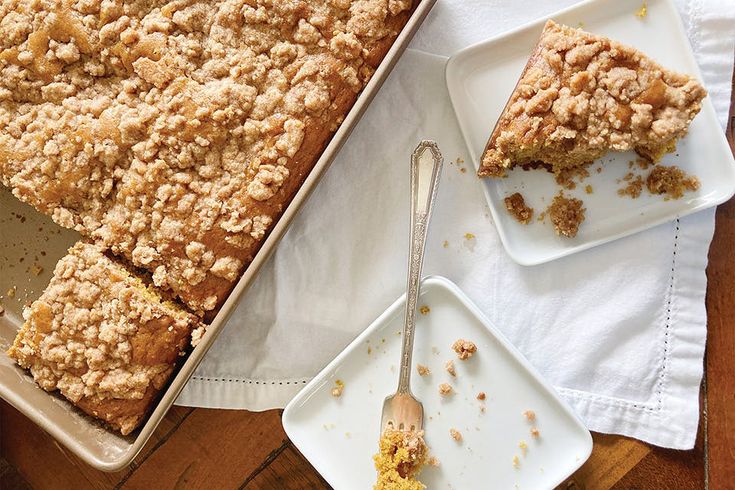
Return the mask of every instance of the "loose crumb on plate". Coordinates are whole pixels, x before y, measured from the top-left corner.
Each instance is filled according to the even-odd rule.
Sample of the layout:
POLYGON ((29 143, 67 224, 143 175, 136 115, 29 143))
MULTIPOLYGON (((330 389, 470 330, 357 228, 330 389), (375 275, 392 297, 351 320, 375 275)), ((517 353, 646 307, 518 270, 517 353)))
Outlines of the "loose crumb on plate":
POLYGON ((15 285, 7 290, 6 295, 10 298, 11 298, 15 297, 16 291, 17 289, 15 285))
POLYGON ((477 350, 477 346, 472 342, 468 340, 463 339, 459 339, 452 344, 452 349, 457 353, 459 360, 466 360, 470 358, 477 350))
POLYGON ((531 427, 530 432, 531 436, 535 439, 538 439, 540 436, 540 431, 535 427, 531 427))
POLYGON ((452 393, 452 386, 447 383, 443 383, 439 385, 439 394, 443 396, 447 396, 452 393))
POLYGON ((690 176, 676 166, 656 166, 649 174, 646 181, 647 188, 651 194, 666 194, 668 198, 679 199, 688 191, 695 191, 699 189, 700 183, 697 177, 690 176))
POLYGON ((593 193, 593 189, 592 185, 589 185, 589 184, 585 186, 585 191, 587 194, 591 194, 593 193))
POLYGON ((479 392, 477 396, 477 400, 484 401, 486 399, 486 395, 485 392, 479 392))
POLYGON ((456 377, 456 372, 454 364, 452 360, 449 360, 445 365, 446 370, 451 376, 456 377))
POLYGON ((528 447, 527 443, 523 440, 521 440, 518 445, 518 446, 521 450, 523 456, 525 457, 527 453, 528 447))
POLYGON ((518 456, 519 455, 514 455, 512 461, 513 467, 517 469, 520 467, 520 460, 518 456))
POLYGON ((451 428, 450 430, 450 434, 453 439, 458 442, 462 441, 462 435, 459 431, 454 428, 451 428))
POLYGON ((644 184, 642 177, 638 175, 629 174, 623 179, 629 183, 623 188, 617 190, 618 195, 632 197, 630 198, 635 199, 639 197, 642 191, 644 184))
POLYGON ((446 240, 444 240, 442 245, 444 249, 449 247, 449 242, 446 240))
POLYGON ((647 11, 647 1, 644 0, 640 8, 636 11, 635 15, 640 18, 642 19, 646 17, 647 17, 648 12, 647 11))
POLYGON ((417 371, 420 376, 424 376, 430 374, 430 369, 426 366, 421 364, 417 364, 417 371))
POLYGON ((590 165, 586 165, 584 166, 579 166, 566 168, 556 173, 555 176, 556 183, 565 188, 571 190, 576 188, 575 178, 579 182, 584 181, 590 174, 586 167, 590 165))
POLYGON ((527 224, 532 220, 534 209, 526 205, 525 200, 522 194, 517 192, 504 198, 505 207, 509 214, 521 224, 527 224))
POLYGON ((338 378, 335 382, 335 386, 332 390, 331 393, 333 397, 340 397, 342 394, 345 386, 343 381, 339 379, 338 378))
POLYGON ((428 460, 427 461, 427 465, 434 467, 438 467, 440 464, 439 460, 434 456, 430 456, 428 460))
POLYGON ((464 234, 464 238, 468 240, 471 240, 476 238, 476 236, 472 233, 467 232, 467 233, 464 234))
POLYGON ((573 239, 577 235, 580 224, 584 221, 586 209, 583 206, 583 201, 575 198, 567 197, 561 191, 553 200, 547 211, 556 231, 557 235, 562 235, 573 239))
POLYGON ((523 412, 524 417, 528 420, 526 421, 532 422, 536 420, 536 415, 534 411, 532 410, 527 410, 523 412))
POLYGON ((430 307, 426 305, 422 305, 421 307, 420 305, 419 311, 422 315, 426 315, 431 311, 430 307))

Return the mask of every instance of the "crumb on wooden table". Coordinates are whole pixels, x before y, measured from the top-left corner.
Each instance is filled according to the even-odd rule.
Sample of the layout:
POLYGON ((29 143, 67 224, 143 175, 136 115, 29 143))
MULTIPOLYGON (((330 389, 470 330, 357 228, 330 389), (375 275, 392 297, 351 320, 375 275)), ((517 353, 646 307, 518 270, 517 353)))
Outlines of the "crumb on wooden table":
POLYGON ((677 166, 656 166, 649 174, 646 180, 646 185, 650 193, 655 194, 666 194, 668 198, 679 199, 688 191, 697 191, 700 187, 700 183, 697 177, 688 175, 677 166))
POLYGON ((536 415, 534 411, 532 410, 527 410, 523 412, 524 417, 528 420, 526 421, 532 422, 536 420, 536 415))
POLYGON ((430 374, 430 369, 426 366, 421 364, 417 364, 417 371, 420 376, 424 376, 430 374))
POLYGON ((479 392, 477 396, 477 399, 481 401, 484 401, 486 399, 486 395, 485 392, 479 392))
POLYGON ((430 307, 426 305, 422 305, 421 307, 420 305, 419 311, 422 315, 426 315, 431 311, 430 307))
POLYGON ((534 209, 526 205, 525 200, 522 194, 517 192, 504 198, 505 207, 509 214, 521 224, 527 224, 532 220, 534 209))
POLYGON ((339 379, 338 378, 335 382, 335 386, 332 390, 331 393, 333 397, 339 397, 342 395, 345 385, 343 381, 339 379))
POLYGON ((468 340, 463 339, 459 339, 452 344, 452 349, 457 353, 459 360, 466 360, 470 358, 477 350, 477 346, 472 342, 468 340))
POLYGON ((577 235, 580 224, 584 221, 586 209, 583 206, 583 201, 575 198, 567 197, 561 192, 555 196, 551 204, 547 209, 548 214, 554 226, 557 235, 562 235, 566 237, 573 238, 577 235))
POLYGON ((452 393, 452 386, 447 383, 443 383, 439 385, 439 394, 443 396, 447 396, 452 393))
POLYGON ((451 428, 450 431, 451 438, 458 442, 462 441, 462 435, 459 431, 454 428, 451 428))
POLYGON ((454 364, 452 360, 449 360, 445 365, 446 370, 451 376, 456 377, 456 370, 454 364))

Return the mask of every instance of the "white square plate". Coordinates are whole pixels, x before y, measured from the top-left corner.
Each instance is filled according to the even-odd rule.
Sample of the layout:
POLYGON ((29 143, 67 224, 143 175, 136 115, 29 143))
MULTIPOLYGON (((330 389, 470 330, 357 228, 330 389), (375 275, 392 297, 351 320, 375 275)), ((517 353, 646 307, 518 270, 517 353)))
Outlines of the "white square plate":
MULTIPOLYGON (((412 391, 424 404, 426 441, 441 465, 424 469, 419 479, 430 488, 451 488, 460 489, 491 488, 553 488, 576 470, 589 457, 592 447, 591 435, 570 409, 520 354, 453 283, 443 277, 430 277, 423 281, 419 304, 431 307, 427 315, 418 314, 413 363, 427 365, 432 373, 422 377, 412 372, 412 391), (467 361, 459 361, 449 346, 460 337, 477 343, 478 352, 467 361), (522 415, 525 410, 535 410, 540 437, 535 439, 530 436, 531 423, 522 415), (448 381, 454 388, 455 394, 445 399, 438 394, 438 384, 448 381), (457 375, 454 379, 445 371, 444 364, 454 358, 457 375), (460 444, 450 437, 449 428, 457 428, 464 436, 460 444), (481 402, 475 398, 480 391, 486 392, 485 411, 480 410, 481 402), (518 443, 522 440, 528 444, 527 453, 524 457, 518 443), (513 466, 514 454, 519 456, 519 468, 513 466)), ((376 479, 372 457, 377 451, 383 399, 396 390, 405 300, 405 296, 395 302, 303 389, 287 406, 283 415, 284 428, 290 438, 328 482, 336 489, 371 489, 376 479), (336 399, 330 393, 337 379, 343 380, 345 387, 342 396, 336 399)))
MULTIPOLYGON (((537 215, 548 206, 559 189, 552 174, 539 170, 530 172, 515 168, 506 179, 482 179, 482 185, 501 239, 509 255, 522 266, 539 264, 619 238, 724 202, 732 196, 735 189, 735 163, 710 100, 706 98, 686 137, 678 143, 676 152, 665 156, 661 162, 665 165, 676 165, 701 179, 701 189, 678 200, 666 200, 644 191, 638 199, 620 197, 616 191, 624 185, 616 181, 629 173, 628 162, 638 157, 632 152, 608 154, 590 168, 590 177, 567 194, 584 200, 587 216, 575 239, 557 237, 550 223, 533 222, 528 225, 519 224, 505 210, 503 198, 515 192, 521 192, 537 215), (585 194, 586 184, 593 186, 593 194, 585 194), (598 174, 595 168, 604 164, 604 170, 598 174)), ((470 155, 477 167, 489 136, 507 101, 546 22, 544 18, 500 36, 462 50, 449 59, 446 69, 448 90, 470 155)), ((589 32, 606 36, 639 49, 666 67, 701 78, 678 13, 670 0, 648 0, 648 15, 642 19, 635 15, 643 0, 589 0, 551 16, 555 21, 572 26, 581 26, 589 32)))

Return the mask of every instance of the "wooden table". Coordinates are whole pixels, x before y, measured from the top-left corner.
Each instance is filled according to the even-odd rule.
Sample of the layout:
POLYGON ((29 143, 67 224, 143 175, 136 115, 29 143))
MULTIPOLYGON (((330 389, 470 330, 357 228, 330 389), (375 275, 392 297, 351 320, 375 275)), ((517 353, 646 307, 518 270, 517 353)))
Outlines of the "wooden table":
MULTIPOLYGON (((116 473, 103 473, 88 467, 9 405, 0 401, 0 489, 53 488, 131 488, 152 489, 177 488, 318 489, 330 488, 287 438, 280 423, 280 410, 258 413, 173 407, 142 452, 127 469, 116 473)), ((732 251, 735 240, 735 199, 717 209, 716 229, 709 255, 707 300, 708 328, 705 377, 700 402, 702 414, 695 448, 690 451, 676 451, 657 448, 629 438, 594 433, 594 450, 587 463, 559 488, 566 489, 722 489, 735 487, 735 326, 730 323, 735 316, 735 257, 732 251)), ((734 88, 727 134, 735 154, 735 73, 734 88)))

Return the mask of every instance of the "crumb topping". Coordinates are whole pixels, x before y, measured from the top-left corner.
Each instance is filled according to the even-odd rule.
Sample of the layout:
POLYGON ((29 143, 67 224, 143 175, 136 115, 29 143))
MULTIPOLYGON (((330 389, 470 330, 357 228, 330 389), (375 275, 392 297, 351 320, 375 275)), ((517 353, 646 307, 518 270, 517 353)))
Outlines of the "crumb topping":
POLYGON ((472 342, 468 340, 463 339, 459 339, 453 343, 451 347, 456 353, 459 359, 464 361, 470 358, 477 350, 477 346, 472 342))
POLYGON ((546 211, 554 226, 556 233, 565 237, 574 238, 577 234, 580 224, 585 220, 585 209, 581 200, 564 196, 565 195, 561 192, 555 196, 551 204, 546 211))
POLYGON ((387 429, 381 436, 378 453, 373 458, 378 475, 374 490, 422 490, 426 487, 416 479, 423 467, 427 463, 428 449, 423 439, 424 431, 406 431, 387 429))
POLYGON ((651 194, 665 194, 667 198, 678 199, 682 197, 687 192, 692 192, 698 190, 700 186, 699 180, 694 176, 690 176, 676 166, 656 166, 649 174, 646 180, 646 184, 647 188, 651 194))
POLYGON ((447 383, 443 383, 439 385, 439 394, 442 396, 447 396, 451 394, 453 390, 452 386, 447 383))
POLYGON ((458 442, 461 442, 463 438, 461 432, 454 428, 450 428, 450 435, 452 439, 458 442))
POLYGON ((430 369, 426 366, 421 364, 417 364, 417 371, 420 376, 425 376, 429 374, 430 374, 430 369))
POLYGON ((446 370, 451 376, 456 377, 456 371, 453 360, 450 360, 446 362, 445 367, 446 370))
POLYGON ((550 164, 555 172, 589 163, 610 151, 634 150, 651 161, 658 161, 665 153, 673 150, 677 139, 685 135, 689 125, 701 108, 701 101, 706 95, 705 89, 692 77, 665 69, 639 51, 606 38, 556 23, 549 20, 509 101, 494 130, 482 159, 479 176, 501 177, 509 167, 538 161, 550 164))
POLYGON ((644 186, 644 181, 640 175, 635 175, 632 173, 628 173, 623 179, 623 181, 627 182, 627 185, 617 191, 618 195, 623 196, 627 196, 633 199, 639 198, 644 186))
POLYGON ((504 201, 506 209, 512 217, 522 224, 528 224, 532 218, 534 209, 526 205, 523 195, 518 192, 504 198, 504 201))

